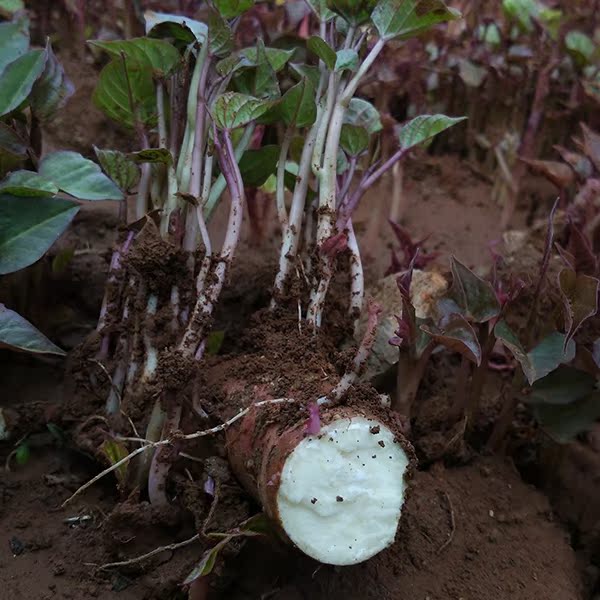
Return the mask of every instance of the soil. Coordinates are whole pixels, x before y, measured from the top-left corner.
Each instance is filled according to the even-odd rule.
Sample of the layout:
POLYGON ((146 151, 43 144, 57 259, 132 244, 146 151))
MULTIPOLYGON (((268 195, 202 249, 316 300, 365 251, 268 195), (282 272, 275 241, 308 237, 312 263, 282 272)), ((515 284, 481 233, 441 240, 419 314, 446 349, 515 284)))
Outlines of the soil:
MULTIPOLYGON (((443 416, 452 399, 457 360, 435 356, 427 372, 413 426, 413 441, 419 460, 395 545, 365 564, 349 568, 334 568, 314 563, 272 537, 235 542, 222 553, 210 582, 210 598, 300 600, 376 598, 380 600, 589 600, 600 591, 600 445, 577 443, 561 447, 536 437, 527 412, 519 416, 526 442, 514 432, 504 454, 488 457, 481 449, 455 443, 460 424, 447 424, 443 416)), ((189 449, 197 457, 212 456, 201 465, 180 461, 173 474, 173 491, 189 509, 158 510, 119 489, 114 477, 101 479, 64 508, 61 503, 103 467, 73 443, 74 428, 81 414, 90 415, 82 398, 69 398, 69 415, 65 420, 65 363, 54 359, 37 360, 0 351, 1 405, 10 418, 15 438, 0 445, 0 466, 9 466, 0 479, 0 583, 3 597, 28 600, 73 599, 167 600, 187 597, 180 585, 208 547, 204 538, 133 564, 104 569, 103 565, 139 556, 156 548, 187 541, 199 530, 229 531, 259 510, 228 469, 222 437, 189 449), (13 443, 27 434, 31 455, 25 465, 16 464, 13 443), (218 511, 211 512, 211 497, 202 489, 209 474, 218 487, 218 511)), ((334 293, 323 335, 317 340, 299 328, 295 311, 281 311, 275 319, 264 319, 280 233, 274 223, 257 232, 246 221, 243 242, 215 317, 214 329, 225 333, 219 355, 205 358, 202 404, 216 423, 233 415, 252 398, 273 398, 293 393, 301 401, 313 400, 333 387, 353 354, 343 303, 334 293)), ((0 282, 0 299, 26 316, 65 349, 77 349, 95 327, 117 230, 116 203, 88 203, 48 256, 26 272, 0 282), (52 268, 53 257, 73 253, 63 269, 52 268)), ((461 157, 422 155, 406 163, 403 223, 417 240, 430 234, 424 250, 441 253, 436 267, 444 271, 450 253, 479 271, 491 266, 490 245, 502 239, 500 207, 490 204, 491 183, 461 157)), ((70 21, 61 21, 57 49, 79 91, 46 133, 44 149, 67 148, 92 156, 92 145, 129 150, 134 146, 131 134, 117 129, 89 102, 99 64, 70 41, 70 21)), ((393 234, 382 217, 389 211, 392 181, 386 180, 365 199, 355 224, 365 255, 367 284, 378 282, 388 267, 393 234)), ((539 215, 547 214, 551 197, 536 178, 527 181, 530 203, 515 214, 513 229, 533 231, 526 253, 517 253, 520 272, 533 277, 543 248, 543 229, 530 227, 539 215)), ((487 433, 499 412, 498 398, 511 379, 508 373, 493 373, 486 384, 479 428, 487 433)), ((369 386, 357 386, 349 401, 374 405, 378 400, 369 386)), ((166 281, 182 258, 166 256, 156 247, 166 281)), ((296 422, 306 415, 296 409, 276 418, 296 422)), ((218 211, 211 226, 217 230, 227 216, 218 211)), ((105 13, 101 3, 89 3, 93 15, 105 13)), ((527 317, 528 299, 523 297, 520 321, 527 317)), ((131 260, 143 266, 140 248, 131 260)), ((110 28, 109 14, 100 19, 110 28)))

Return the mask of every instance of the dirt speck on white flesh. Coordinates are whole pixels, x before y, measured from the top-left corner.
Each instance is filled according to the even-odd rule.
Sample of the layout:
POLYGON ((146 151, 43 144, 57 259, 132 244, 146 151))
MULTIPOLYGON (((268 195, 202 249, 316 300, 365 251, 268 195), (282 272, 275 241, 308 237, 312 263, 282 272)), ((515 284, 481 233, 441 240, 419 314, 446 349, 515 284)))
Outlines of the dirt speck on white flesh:
POLYGON ((323 563, 335 565, 351 565, 367 560, 393 543, 404 503, 406 485, 404 476, 409 466, 409 458, 390 430, 378 421, 361 417, 336 419, 321 429, 320 434, 307 437, 297 445, 285 462, 277 497, 278 510, 282 526, 293 543, 307 555, 323 563))

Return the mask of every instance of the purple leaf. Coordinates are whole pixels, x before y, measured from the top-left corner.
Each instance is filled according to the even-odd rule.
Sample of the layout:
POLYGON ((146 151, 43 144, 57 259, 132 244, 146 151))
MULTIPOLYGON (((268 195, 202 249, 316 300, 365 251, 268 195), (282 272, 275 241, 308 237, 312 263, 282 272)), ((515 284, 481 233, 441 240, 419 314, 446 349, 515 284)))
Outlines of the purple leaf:
POLYGON ((398 241, 402 255, 401 260, 396 252, 392 249, 392 259, 391 264, 386 273, 387 275, 408 269, 409 265, 413 263, 414 268, 422 269, 440 255, 437 252, 428 254, 419 253, 419 250, 425 241, 430 237, 429 235, 418 241, 413 241, 409 233, 405 228, 391 220, 388 220, 398 241))
POLYGON ((475 332, 473 328, 467 320, 461 315, 457 314, 453 314, 438 327, 421 325, 421 329, 431 336, 435 342, 442 345, 448 349, 458 353, 474 363, 478 366, 481 364, 482 354, 481 348, 475 332))

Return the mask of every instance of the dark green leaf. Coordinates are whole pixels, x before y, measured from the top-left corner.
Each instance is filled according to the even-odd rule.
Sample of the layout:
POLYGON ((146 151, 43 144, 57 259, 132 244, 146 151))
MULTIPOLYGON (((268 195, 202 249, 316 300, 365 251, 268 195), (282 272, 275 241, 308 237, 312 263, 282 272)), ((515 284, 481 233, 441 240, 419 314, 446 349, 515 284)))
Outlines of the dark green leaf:
POLYGON ((472 327, 465 318, 458 314, 454 314, 440 327, 421 325, 421 329, 426 333, 437 343, 442 345, 451 351, 458 353, 479 366, 481 362, 481 348, 475 332, 472 327))
POLYGON ((48 41, 45 49, 46 59, 44 70, 41 76, 33 86, 30 101, 32 111, 39 120, 44 121, 49 121, 74 93, 74 87, 71 81, 67 77, 61 64, 58 60, 53 51, 49 41, 48 41))
POLYGON ((323 61, 329 70, 334 70, 337 58, 336 53, 320 36, 311 36, 306 43, 309 50, 323 61))
POLYGON ((497 316, 501 309, 492 285, 479 277, 454 257, 451 257, 451 264, 453 279, 453 283, 448 295, 462 310, 467 318, 478 323, 483 323, 497 316))
POLYGON ((209 16, 208 23, 210 33, 209 38, 210 55, 220 57, 226 56, 232 52, 234 47, 234 42, 233 33, 231 29, 217 11, 211 11, 209 16))
POLYGON ((404 39, 415 36, 437 24, 448 21, 455 20, 461 17, 460 12, 455 9, 447 7, 442 0, 380 0, 373 12, 372 19, 382 39, 387 40, 394 38, 404 39))
POLYGON ((245 125, 256 119, 266 112, 270 105, 268 102, 246 95, 233 92, 226 92, 217 99, 212 109, 212 115, 217 126, 221 129, 234 129, 245 125))
POLYGON ((78 205, 72 201, 54 198, 22 198, 11 196, 0 196, 0 275, 10 273, 26 267, 37 261, 50 247, 64 231, 72 220, 79 209, 78 205))
POLYGON ((309 79, 302 79, 300 82, 291 88, 284 94, 280 107, 282 117, 285 124, 289 126, 293 125, 299 128, 308 127, 314 123, 316 119, 317 109, 315 99, 315 90, 309 79))
POLYGON ((314 66, 294 63, 290 63, 290 68, 291 72, 296 78, 300 80, 306 78, 310 80, 316 90, 319 84, 320 76, 320 71, 318 67, 314 66))
POLYGON ((415 118, 402 126, 399 136, 399 142, 401 147, 406 150, 420 144, 428 141, 443 131, 466 119, 466 117, 462 117, 454 118, 439 114, 435 115, 422 115, 415 118))
POLYGON ((239 162, 239 166, 245 186, 252 188, 257 188, 262 186, 270 176, 275 172, 279 154, 279 147, 276 145, 268 145, 256 150, 247 150, 243 155, 239 162))
POLYGON ((519 362, 530 385, 552 372, 561 364, 571 362, 575 356, 575 345, 573 341, 569 342, 565 352, 565 336, 558 332, 553 332, 541 341, 531 352, 527 353, 521 344, 518 338, 505 321, 501 320, 496 325, 494 331, 496 338, 502 342, 519 362))
POLYGON ((101 166, 104 171, 116 184, 124 193, 131 190, 138 184, 140 177, 140 172, 139 168, 126 154, 119 151, 111 150, 102 150, 94 146, 95 153, 101 166))
MULTIPOLYGON (((220 75, 224 75, 232 73, 240 69, 256 67, 259 63, 259 60, 257 47, 251 47, 242 50, 220 61, 216 66, 217 71, 220 75)), ((273 70, 277 73, 282 69, 292 57, 295 52, 294 48, 290 50, 266 47, 264 48, 267 59, 273 70)))
POLYGON ((587 397, 567 405, 556 405, 541 403, 533 405, 533 412, 543 428, 550 436, 560 443, 567 443, 591 428, 600 416, 600 392, 594 392, 587 397))
POLYGON ((596 51, 596 47, 592 39, 584 33, 576 30, 573 30, 568 32, 565 38, 565 45, 577 64, 581 66, 585 66, 593 61, 596 51))
POLYGON ((54 257, 52 261, 52 273, 58 275, 63 273, 71 261, 74 255, 74 248, 65 248, 58 252, 54 257))
POLYGON ((377 3, 377 0, 327 0, 327 6, 330 10, 339 15, 348 23, 356 27, 367 22, 371 14, 377 3))
POLYGON ((28 97, 36 80, 39 78, 44 69, 46 59, 45 52, 41 50, 31 50, 8 65, 0 75, 0 89, 2 92, 0 95, 0 116, 7 114, 19 107, 28 97))
POLYGON ((11 173, 7 178, 0 182, 0 193, 10 194, 16 196, 53 196, 57 194, 59 189, 53 182, 41 176, 36 172, 24 170, 20 170, 11 173))
POLYGON ((327 0, 306 0, 307 3, 313 11, 317 16, 321 22, 326 22, 330 21, 335 18, 336 15, 327 7, 327 0))
POLYGON ((39 174, 47 179, 52 181, 63 191, 81 200, 123 200, 123 194, 111 179, 105 175, 97 164, 85 158, 81 154, 70 151, 59 151, 47 155, 41 162, 39 166, 39 174))
POLYGON ((144 14, 147 35, 152 34, 153 36, 168 37, 188 44, 195 40, 201 44, 205 42, 208 31, 206 24, 184 16, 157 12, 148 10, 144 14))
POLYGON ((589 318, 597 313, 598 309, 598 295, 600 291, 600 281, 594 277, 581 274, 576 274, 573 270, 566 268, 559 273, 558 280, 565 311, 566 332, 565 345, 571 340, 581 325, 589 318))
POLYGON ((10 22, 0 23, 0 74, 4 70, 6 66, 27 52, 29 45, 29 18, 23 17, 10 22))
POLYGON ((138 119, 142 124, 153 125, 156 121, 156 113, 155 88, 150 70, 131 64, 127 64, 127 73, 121 58, 112 61, 104 67, 100 74, 93 98, 96 105, 105 112, 108 117, 125 126, 133 127, 138 119), (135 107, 131 107, 128 91, 128 79, 131 86, 132 97, 135 107))
POLYGON ((148 163, 160 163, 168 166, 173 164, 173 158, 169 150, 162 148, 152 148, 150 149, 146 149, 136 152, 129 153, 127 157, 137 164, 148 163))
POLYGON ((502 7, 506 15, 511 19, 517 22, 523 30, 529 32, 533 31, 533 20, 539 16, 542 7, 537 0, 503 0, 502 7))
POLYGON ((223 18, 228 19, 232 19, 239 16, 251 8, 254 4, 254 0, 214 0, 214 4, 218 11, 219 11, 223 18))
POLYGON ((206 343, 206 354, 210 356, 214 356, 218 354, 222 346, 225 336, 225 330, 217 330, 213 331, 208 335, 206 343))
POLYGON ((563 404, 570 404, 586 396, 592 392, 596 385, 596 378, 584 372, 569 366, 559 366, 556 370, 534 383, 531 388, 531 392, 528 401, 532 403, 563 404))
POLYGON ((256 49, 256 66, 241 71, 235 76, 234 81, 238 92, 261 99, 272 99, 279 98, 280 94, 280 90, 279 85, 275 71, 269 61, 266 53, 266 49, 262 40, 259 40, 256 49))
POLYGON ((29 460, 31 455, 29 445, 26 443, 22 443, 16 448, 15 453, 15 460, 18 465, 21 466, 25 465, 29 460))
POLYGON ((91 45, 104 50, 115 60, 122 61, 124 57, 129 66, 144 69, 149 69, 155 77, 164 78, 171 74, 180 64, 180 54, 172 44, 164 40, 146 37, 140 37, 126 40, 116 40, 108 41, 94 40, 87 42, 91 45))
POLYGON ((0 152, 4 152, 18 158, 25 158, 27 155, 27 144, 14 130, 4 123, 0 122, 0 152))
POLYGON ((351 49, 344 49, 336 52, 336 60, 334 68, 335 72, 340 72, 344 70, 349 70, 354 71, 357 69, 359 60, 358 55, 356 51, 351 49))
POLYGON ((368 148, 369 142, 369 134, 365 128, 363 127, 346 123, 342 127, 340 139, 340 144, 343 149, 349 156, 356 157, 363 153, 368 148))
POLYGON ((379 113, 375 107, 369 102, 361 98, 352 98, 346 111, 344 117, 344 123, 363 127, 371 135, 383 129, 379 113))
POLYGON ((15 351, 32 353, 37 354, 51 354, 64 356, 65 352, 55 345, 31 324, 17 313, 7 308, 0 302, 0 347, 5 347, 15 351))

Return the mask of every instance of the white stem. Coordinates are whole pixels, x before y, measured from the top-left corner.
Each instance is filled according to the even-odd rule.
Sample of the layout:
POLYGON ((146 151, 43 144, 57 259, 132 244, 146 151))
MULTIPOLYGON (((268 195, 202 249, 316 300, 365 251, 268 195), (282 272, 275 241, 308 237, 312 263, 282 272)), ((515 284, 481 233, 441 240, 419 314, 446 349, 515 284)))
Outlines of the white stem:
POLYGON ((276 202, 279 221, 283 232, 288 228, 288 218, 287 209, 285 203, 285 169, 287 157, 293 134, 293 127, 288 127, 284 135, 282 142, 278 161, 276 179, 276 202))
POLYGON ((349 311, 350 315, 356 317, 356 324, 358 321, 358 316, 361 314, 364 300, 364 272, 359 247, 352 222, 351 220, 348 225, 348 248, 351 254, 350 259, 351 287, 350 304, 349 311))

